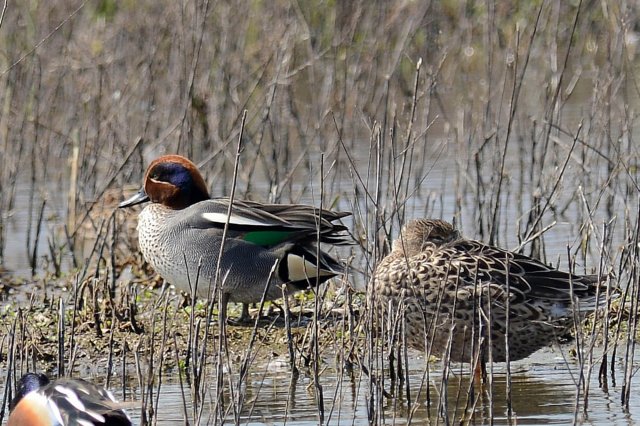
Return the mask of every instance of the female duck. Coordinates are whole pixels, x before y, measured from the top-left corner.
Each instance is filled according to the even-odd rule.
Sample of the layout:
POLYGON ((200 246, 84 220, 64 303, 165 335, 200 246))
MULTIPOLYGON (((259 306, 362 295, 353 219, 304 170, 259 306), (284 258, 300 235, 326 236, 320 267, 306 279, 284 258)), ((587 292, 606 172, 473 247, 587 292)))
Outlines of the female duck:
POLYGON ((51 383, 44 374, 27 373, 19 380, 16 396, 10 405, 11 412, 6 426, 77 426, 99 425, 108 426, 131 426, 131 420, 121 408, 110 392, 83 380, 77 379, 59 379, 51 383))
POLYGON ((580 276, 560 271, 526 256, 462 238, 452 225, 440 220, 419 219, 407 223, 401 233, 401 237, 394 241, 392 251, 377 267, 372 282, 379 305, 385 310, 401 310, 405 319, 407 343, 417 349, 429 351, 432 355, 443 356, 449 351, 449 359, 458 362, 470 362, 480 346, 481 362, 488 360, 489 348, 494 362, 506 362, 505 335, 508 335, 509 360, 523 359, 565 333, 573 326, 574 314, 585 315, 595 309, 598 278, 592 275, 580 276))
POLYGON ((154 160, 146 171, 143 189, 118 207, 128 207, 147 201, 152 202, 140 212, 138 226, 139 244, 144 257, 165 280, 182 290, 206 298, 221 289, 221 314, 226 317, 227 302, 259 303, 264 292, 266 301, 283 297, 283 288, 287 294, 315 286, 341 273, 344 267, 329 254, 317 248, 317 243, 346 244, 345 226, 333 222, 351 213, 328 211, 305 205, 263 204, 255 202, 234 200, 229 218, 229 198, 210 198, 204 180, 194 164, 183 156, 167 155, 154 160), (228 219, 228 226, 222 257, 218 256, 223 243, 223 232, 228 219), (219 287, 215 287, 217 266, 220 262, 219 287))

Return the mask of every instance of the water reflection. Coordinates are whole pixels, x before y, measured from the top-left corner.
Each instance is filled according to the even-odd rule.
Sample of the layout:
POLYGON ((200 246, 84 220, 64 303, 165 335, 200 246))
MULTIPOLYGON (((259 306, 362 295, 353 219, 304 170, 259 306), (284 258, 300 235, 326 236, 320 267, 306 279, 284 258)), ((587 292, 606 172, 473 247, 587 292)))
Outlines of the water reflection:
MULTIPOLYGON (((567 364, 561 356, 547 348, 537 353, 530 359, 513 364, 511 387, 512 391, 512 417, 508 416, 506 372, 503 366, 498 365, 494 370, 493 386, 485 388, 469 406, 476 408, 465 410, 470 382, 468 369, 457 366, 450 376, 446 387, 442 387, 441 364, 432 362, 429 374, 425 375, 423 361, 417 356, 410 366, 409 387, 413 400, 412 406, 407 406, 407 399, 403 394, 394 399, 387 394, 381 405, 382 411, 374 414, 375 422, 388 424, 488 424, 493 417, 493 424, 573 424, 576 404, 580 407, 576 419, 579 424, 633 424, 640 416, 640 401, 632 399, 629 413, 625 413, 620 402, 620 385, 605 393, 598 386, 596 374, 591 379, 588 412, 584 415, 582 395, 577 403, 575 380, 578 373, 578 365, 571 362, 567 364), (446 395, 446 404, 440 400, 440 395, 446 395), (425 380, 429 382, 429 395, 426 391, 425 380), (438 406, 447 407, 445 412, 439 411, 438 406)), ((252 368, 246 388, 245 404, 239 415, 239 424, 274 424, 307 425, 317 424, 319 420, 316 398, 311 377, 305 373, 293 378, 282 357, 274 357, 252 368)), ((369 378, 357 369, 351 374, 339 374, 336 369, 328 368, 322 372, 321 379, 325 405, 325 423, 330 424, 369 424, 367 405, 371 402, 369 378)), ((178 385, 173 381, 162 387, 158 412, 159 425, 173 425, 183 421, 182 394, 178 385)), ((640 390, 638 381, 632 382, 634 395, 640 390)), ((231 413, 227 421, 235 423, 231 413)))

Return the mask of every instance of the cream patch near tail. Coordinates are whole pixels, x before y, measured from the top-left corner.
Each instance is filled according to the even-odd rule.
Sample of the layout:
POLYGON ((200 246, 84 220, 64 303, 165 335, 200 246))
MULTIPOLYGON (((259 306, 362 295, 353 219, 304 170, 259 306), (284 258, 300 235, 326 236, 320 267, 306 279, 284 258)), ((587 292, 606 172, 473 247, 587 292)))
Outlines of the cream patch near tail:
MULTIPOLYGON (((308 261, 303 257, 292 254, 287 255, 287 261, 288 277, 289 281, 301 281, 309 279, 314 279, 318 274, 318 269, 315 264, 308 261)), ((319 277, 333 276, 337 274, 335 272, 319 269, 319 277)))

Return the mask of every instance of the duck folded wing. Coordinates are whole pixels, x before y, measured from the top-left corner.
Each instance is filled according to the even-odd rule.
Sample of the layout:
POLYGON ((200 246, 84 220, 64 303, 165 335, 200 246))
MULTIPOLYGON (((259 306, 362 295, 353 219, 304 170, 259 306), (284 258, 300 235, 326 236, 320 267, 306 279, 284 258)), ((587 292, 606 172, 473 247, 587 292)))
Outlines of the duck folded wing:
POLYGON ((507 284, 510 288, 511 296, 521 301, 544 300, 551 302, 561 302, 570 303, 572 295, 583 301, 595 298, 599 282, 597 275, 577 275, 555 269, 527 256, 486 245, 480 242, 468 240, 454 243, 440 250, 440 254, 445 259, 451 259, 450 274, 452 278, 457 277, 461 278, 465 281, 473 280, 479 283, 497 284, 506 290, 507 284))
MULTIPOLYGON (((320 242, 339 245, 352 243, 346 233, 347 227, 332 222, 348 215, 351 213, 327 211, 318 209, 312 206, 263 204, 255 202, 237 200, 233 202, 233 207, 228 220, 229 228, 234 238, 243 233, 251 238, 256 237, 258 241, 263 238, 272 239, 277 243, 281 240, 293 241, 310 238, 316 235, 320 225, 320 242)), ((229 210, 229 198, 216 198, 198 203, 186 209, 181 219, 190 224, 191 228, 206 229, 223 229, 226 223, 229 210)), ((265 243, 259 245, 274 245, 265 243)))

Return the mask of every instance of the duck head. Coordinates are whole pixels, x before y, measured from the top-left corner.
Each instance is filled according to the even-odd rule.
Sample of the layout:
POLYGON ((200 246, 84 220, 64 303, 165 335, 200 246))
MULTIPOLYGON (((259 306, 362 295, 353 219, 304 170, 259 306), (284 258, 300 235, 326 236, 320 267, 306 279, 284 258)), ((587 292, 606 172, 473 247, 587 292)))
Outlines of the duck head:
POLYGON ((393 242, 392 250, 396 252, 405 253, 405 255, 410 256, 420 253, 429 245, 437 247, 460 238, 459 232, 449 223, 441 220, 429 219, 416 219, 406 223, 401 232, 403 238, 398 238, 393 242))
POLYGON ((28 373, 21 377, 17 385, 16 394, 14 398, 10 403, 9 407, 11 411, 13 410, 20 400, 21 400, 28 394, 37 390, 46 385, 50 382, 46 375, 38 373, 28 373))
POLYGON ((129 207, 149 201, 161 204, 172 209, 182 209, 201 201, 209 199, 208 191, 203 178, 194 163, 184 157, 177 155, 166 155, 158 158, 151 163, 147 169, 145 175, 143 189, 118 205, 122 208, 129 207))

